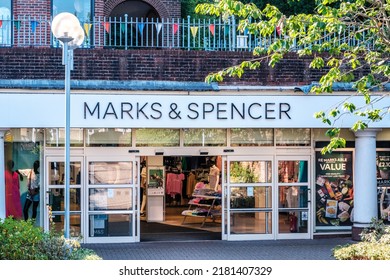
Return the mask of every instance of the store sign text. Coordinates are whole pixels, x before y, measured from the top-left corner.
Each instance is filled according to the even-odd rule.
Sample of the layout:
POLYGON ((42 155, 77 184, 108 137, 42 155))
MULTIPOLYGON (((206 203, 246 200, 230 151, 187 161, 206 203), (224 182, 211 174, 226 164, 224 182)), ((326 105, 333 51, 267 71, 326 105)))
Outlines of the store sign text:
POLYGON ((348 162, 348 158, 345 158, 342 157, 338 158, 320 158, 318 159, 319 165, 321 170, 326 171, 326 170, 331 171, 345 171, 347 168, 346 163, 348 162))
POLYGON ((251 103, 234 103, 216 102, 218 103, 205 102, 201 103, 195 102, 190 103, 184 106, 176 103, 171 103, 164 107, 163 103, 157 102, 150 103, 148 102, 136 102, 132 103, 128 102, 122 102, 117 104, 110 102, 104 105, 99 102, 92 104, 84 101, 84 120, 92 117, 99 119, 134 119, 138 120, 143 119, 150 119, 159 120, 165 116, 172 120, 183 119, 195 120, 199 119, 206 120, 231 120, 240 119, 244 120, 248 119, 255 120, 272 120, 291 119, 290 113, 291 107, 289 103, 259 103, 255 102, 251 103))

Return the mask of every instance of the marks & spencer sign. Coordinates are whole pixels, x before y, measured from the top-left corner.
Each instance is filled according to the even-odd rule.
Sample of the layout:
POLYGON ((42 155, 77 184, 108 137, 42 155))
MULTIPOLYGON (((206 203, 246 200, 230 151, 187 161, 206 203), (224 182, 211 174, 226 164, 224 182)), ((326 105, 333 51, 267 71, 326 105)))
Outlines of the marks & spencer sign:
MULTIPOLYGON (((140 92, 136 94, 119 94, 111 92, 105 94, 71 93, 71 127, 86 128, 225 128, 325 128, 329 127, 314 117, 314 113, 332 107, 344 100, 346 96, 274 95, 259 95, 235 93, 231 95, 191 93, 161 92, 154 94, 147 92, 140 92)), ((45 93, 30 94, 16 93, 0 94, 0 116, 2 127, 63 127, 65 113, 64 94, 60 93, 53 94, 45 93)), ((349 128, 356 121, 356 117, 346 115, 340 123, 343 127, 349 128)), ((381 122, 371 124, 372 127, 389 127, 390 122, 386 119, 381 122)), ((364 103, 363 99, 351 99, 357 105, 364 103)), ((388 100, 383 99, 378 106, 386 105, 388 100)))
POLYGON ((114 96, 114 99, 106 98, 106 100, 84 100, 82 104, 82 121, 97 123, 99 127, 106 127, 108 123, 116 123, 116 126, 141 127, 177 127, 190 128, 197 127, 201 128, 214 127, 275 127, 277 123, 284 123, 287 128, 293 121, 293 108, 289 101, 281 100, 273 100, 276 98, 267 98, 255 96, 184 96, 174 95, 168 96, 164 95, 160 96, 154 95, 140 95, 136 96, 114 96))
POLYGON ((84 101, 84 119, 93 118, 102 120, 106 119, 139 120, 156 120, 163 119, 164 114, 163 112, 167 113, 166 118, 173 120, 179 120, 183 119, 196 120, 200 119, 208 121, 221 120, 233 120, 237 119, 244 120, 260 120, 291 119, 289 113, 291 108, 289 103, 276 103, 272 102, 260 103, 259 102, 247 103, 241 102, 240 104, 223 102, 214 103, 206 102, 196 103, 198 102, 192 102, 183 107, 182 105, 175 102, 168 104, 168 111, 161 102, 156 102, 151 103, 147 102, 143 103, 137 102, 122 102, 118 103, 108 102, 104 104, 100 102, 90 103, 84 101))

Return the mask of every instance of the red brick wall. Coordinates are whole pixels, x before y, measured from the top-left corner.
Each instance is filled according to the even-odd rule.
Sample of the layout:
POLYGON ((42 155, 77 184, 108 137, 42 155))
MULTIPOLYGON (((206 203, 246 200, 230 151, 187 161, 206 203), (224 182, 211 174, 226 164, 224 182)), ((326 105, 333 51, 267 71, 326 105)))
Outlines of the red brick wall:
MULTIPOLYGON (((100 49, 75 49, 75 57, 74 70, 72 74, 72 79, 85 80, 152 80, 179 81, 203 81, 208 73, 215 71, 253 57, 250 52, 222 52, 188 51, 171 49, 161 50, 122 50, 100 49)), ((61 63, 61 49, 37 48, 0 48, 0 79, 47 79, 60 80, 64 79, 64 69, 61 63)), ((266 85, 286 85, 307 84, 318 80, 321 73, 316 70, 309 69, 310 60, 299 58, 294 54, 290 54, 285 60, 274 68, 268 67, 265 62, 261 69, 256 71, 249 71, 240 79, 227 79, 228 84, 266 85)))
POLYGON ((27 16, 38 17, 40 16, 45 17, 45 16, 50 17, 51 15, 51 1, 49 0, 14 0, 13 3, 13 14, 17 16, 23 15, 27 16))
MULTIPOLYGON (((16 16, 25 16, 40 17, 51 16, 51 0, 13 0, 13 14, 16 16)), ((166 18, 181 18, 181 7, 180 0, 143 0, 147 3, 153 6, 159 13, 161 17, 166 18)), ((94 0, 94 14, 96 17, 101 16, 109 16, 109 12, 117 5, 125 1, 126 0, 94 0)))
MULTIPOLYGON (((181 5, 180 0, 142 0, 146 3, 150 5, 157 11, 161 18, 181 18, 181 5)), ((104 9, 104 16, 108 17, 111 12, 115 7, 123 2, 127 1, 125 0, 106 0, 106 1, 104 9)))

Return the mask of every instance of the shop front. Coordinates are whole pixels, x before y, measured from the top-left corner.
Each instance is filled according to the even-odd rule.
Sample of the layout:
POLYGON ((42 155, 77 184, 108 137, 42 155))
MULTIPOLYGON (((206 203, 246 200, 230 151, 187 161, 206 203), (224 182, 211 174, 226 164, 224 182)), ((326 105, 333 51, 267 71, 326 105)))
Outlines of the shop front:
MULTIPOLYGON (((359 158, 354 133, 349 130, 353 120, 345 118, 343 132, 349 146, 324 156, 319 152, 322 144, 327 140, 324 134, 326 128, 313 117, 314 113, 339 102, 342 96, 260 95, 227 92, 210 95, 193 93, 183 95, 174 92, 157 95, 141 93, 122 94, 79 93, 72 96, 71 106, 70 209, 64 208, 64 117, 62 103, 63 95, 34 92, 27 94, 1 94, 1 104, 16 104, 1 109, 0 118, 9 120, 4 123, 5 158, 15 160, 15 169, 23 169, 37 160, 41 161, 40 176, 40 188, 37 224, 47 229, 63 230, 66 210, 70 215, 70 236, 80 238, 86 243, 137 242, 147 240, 162 240, 171 230, 181 236, 197 233, 204 239, 211 238, 226 240, 311 239, 320 234, 350 234, 360 214, 353 216, 356 205, 356 179, 362 171, 355 168, 359 158), (23 100, 24 106, 33 101, 37 106, 31 109, 27 116, 15 100, 23 100), (53 104, 48 108, 43 104, 53 104)), ((375 201, 367 204, 382 207, 374 210, 384 216, 388 207, 386 180, 390 135, 389 122, 376 124, 373 152, 378 152, 377 165, 378 174, 382 176, 374 187, 375 201)), ((21 205, 25 203, 26 181, 21 184, 21 205)))

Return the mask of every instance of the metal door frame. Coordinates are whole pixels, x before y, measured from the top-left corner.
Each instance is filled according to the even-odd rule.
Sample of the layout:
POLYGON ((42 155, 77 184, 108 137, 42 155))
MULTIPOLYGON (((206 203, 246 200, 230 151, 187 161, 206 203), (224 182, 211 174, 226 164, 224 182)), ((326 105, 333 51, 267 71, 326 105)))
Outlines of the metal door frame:
POLYGON ((311 155, 276 155, 274 164, 275 180, 275 186, 274 190, 275 196, 275 201, 274 205, 276 209, 274 209, 275 213, 275 239, 311 239, 313 235, 313 229, 312 190, 312 172, 311 155), (308 203, 307 207, 301 207, 291 210, 301 210, 306 209, 308 222, 308 228, 307 233, 279 233, 279 224, 278 217, 280 208, 278 199, 279 195, 279 187, 284 185, 293 186, 303 186, 308 185, 307 193, 308 203), (278 165, 279 161, 307 161, 307 174, 308 182, 284 183, 278 183, 278 165))
MULTIPOLYGON (((313 231, 312 194, 312 174, 311 155, 270 155, 260 156, 223 156, 222 167, 222 240, 263 240, 286 239, 311 239, 313 235, 313 231), (272 213, 272 231, 268 234, 231 234, 230 229, 231 210, 230 206, 231 192, 231 184, 229 180, 230 172, 230 161, 271 161, 272 171, 272 179, 271 183, 259 183, 258 186, 272 185, 272 205, 271 209, 272 213), (308 185, 308 205, 307 209, 308 221, 308 233, 279 233, 279 203, 278 199, 279 195, 279 186, 281 185, 278 181, 278 163, 282 160, 303 160, 308 162, 308 167, 307 171, 308 183, 290 183, 287 185, 293 185, 297 186, 308 185)), ((244 184, 241 186, 246 186, 249 184, 244 184)))
MULTIPOLYGON (((223 240, 235 241, 238 240, 269 240, 274 239, 274 214, 271 218, 272 225, 271 228, 271 233, 261 234, 231 234, 230 226, 231 224, 231 217, 230 213, 232 212, 230 205, 231 195, 231 185, 236 185, 231 183, 229 179, 230 175, 230 162, 235 161, 271 161, 272 168, 274 168, 274 156, 224 156, 223 159, 223 184, 222 191, 223 202, 222 231, 223 229, 222 236, 223 240)), ((265 186, 271 186, 272 191, 271 196, 273 197, 272 193, 274 192, 274 172, 272 172, 272 179, 271 183, 257 183, 241 184, 243 187, 247 187, 248 185, 265 186)), ((274 205, 274 201, 272 197, 271 201, 272 205, 274 205)), ((274 206, 271 207, 271 208, 272 215, 274 206)), ((254 210, 253 210, 253 212, 259 212, 254 210)), ((267 211, 265 210, 260 212, 267 211)))
MULTIPOLYGON (((63 162, 65 165, 65 157, 60 155, 55 155, 47 154, 44 158, 45 173, 44 180, 44 199, 43 203, 44 207, 44 219, 43 217, 44 230, 46 231, 50 230, 49 214, 53 214, 65 215, 65 211, 53 211, 56 213, 49 213, 50 199, 50 189, 63 189, 65 192, 65 185, 50 185, 50 168, 49 164, 52 162, 63 162)), ((85 210, 85 203, 83 190, 85 174, 84 161, 84 156, 75 154, 70 156, 70 163, 75 162, 80 162, 81 166, 80 167, 81 173, 80 184, 71 184, 69 188, 80 188, 80 211, 70 211, 71 214, 80 213, 80 230, 81 238, 80 242, 84 242, 83 234, 85 230, 85 226, 83 214, 85 210)))
MULTIPOLYGON (((100 187, 109 188, 109 186, 115 186, 115 188, 128 188, 132 189, 132 210, 103 210, 99 211, 95 210, 90 210, 86 207, 84 215, 86 224, 85 231, 85 243, 107 243, 130 242, 140 242, 140 215, 139 211, 140 199, 139 195, 140 191, 139 180, 140 173, 139 169, 140 163, 140 157, 131 154, 125 155, 114 155, 109 156, 105 155, 97 156, 91 155, 85 157, 85 169, 88 175, 88 169, 89 163, 93 161, 98 162, 115 162, 119 161, 126 162, 132 162, 132 183, 128 184, 114 185, 104 185, 100 187), (131 236, 109 237, 93 237, 89 236, 89 216, 91 212, 104 215, 111 214, 129 214, 132 220, 131 227, 131 236)), ((89 189, 97 187, 88 183, 88 176, 85 176, 85 187, 84 192, 86 201, 86 205, 88 205, 89 194, 89 189)))

